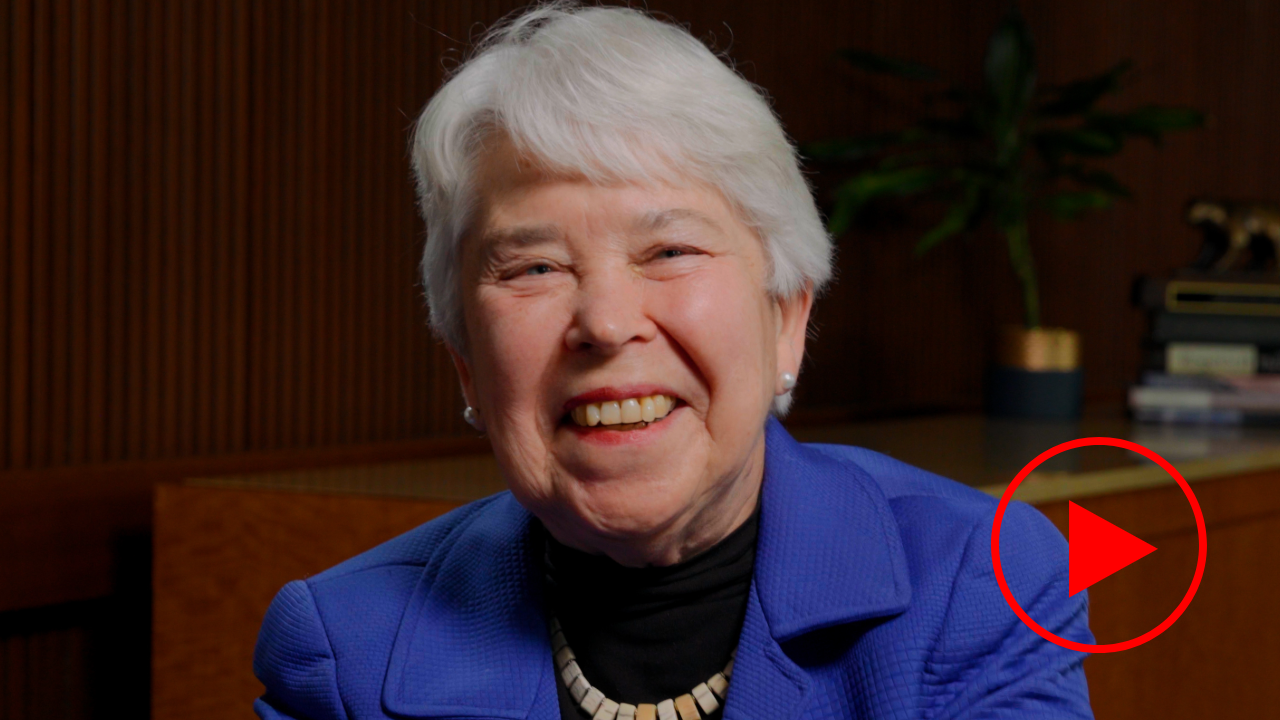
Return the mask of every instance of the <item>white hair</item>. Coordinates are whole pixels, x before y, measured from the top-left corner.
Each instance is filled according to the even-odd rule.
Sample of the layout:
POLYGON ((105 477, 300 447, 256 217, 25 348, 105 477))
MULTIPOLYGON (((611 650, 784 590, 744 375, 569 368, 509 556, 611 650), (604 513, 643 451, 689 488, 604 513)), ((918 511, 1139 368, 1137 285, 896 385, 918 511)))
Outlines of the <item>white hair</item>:
MULTIPOLYGON (((585 7, 559 1, 535 7, 489 30, 469 60, 457 69, 420 114, 412 144, 412 160, 428 235, 421 269, 433 329, 456 350, 466 353, 461 301, 459 247, 475 207, 472 182, 486 136, 497 130, 507 135, 519 150, 554 170, 572 172, 597 182, 693 179, 717 188, 761 239, 769 261, 768 290, 777 298, 789 298, 811 285, 816 293, 831 279, 832 247, 791 144, 761 91, 745 80, 685 29, 626 7, 585 7)), ((792 398, 790 392, 775 399, 774 413, 784 414, 792 398)))

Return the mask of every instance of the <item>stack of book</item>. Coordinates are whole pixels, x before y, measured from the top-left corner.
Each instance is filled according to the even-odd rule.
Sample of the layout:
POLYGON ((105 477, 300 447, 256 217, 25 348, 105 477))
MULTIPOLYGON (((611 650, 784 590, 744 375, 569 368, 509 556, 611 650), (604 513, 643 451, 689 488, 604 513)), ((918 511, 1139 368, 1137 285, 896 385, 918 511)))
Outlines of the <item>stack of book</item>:
POLYGON ((1144 348, 1144 368, 1141 383, 1129 389, 1129 405, 1135 419, 1144 422, 1214 424, 1280 424, 1280 277, 1184 275, 1166 279, 1144 278, 1136 285, 1135 300, 1150 311, 1150 330, 1144 348))

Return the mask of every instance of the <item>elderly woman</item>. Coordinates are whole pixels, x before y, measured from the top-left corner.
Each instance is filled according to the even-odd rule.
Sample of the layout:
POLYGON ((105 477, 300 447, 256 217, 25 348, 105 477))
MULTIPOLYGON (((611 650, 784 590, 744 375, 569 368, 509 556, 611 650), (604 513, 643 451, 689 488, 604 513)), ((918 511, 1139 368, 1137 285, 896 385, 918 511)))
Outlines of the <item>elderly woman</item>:
MULTIPOLYGON (((451 350, 472 424, 488 436, 510 491, 472 503, 315 577, 285 586, 266 615, 254 664, 267 692, 255 707, 263 718, 509 718, 621 720, 851 718, 1090 717, 1081 655, 1042 640, 1016 618, 993 580, 990 538, 995 502, 985 495, 866 450, 796 443, 779 424, 802 366, 811 303, 831 274, 831 246, 790 144, 762 95, 683 29, 630 9, 537 7, 496 30, 431 100, 419 121, 413 153, 428 236, 422 268, 433 325, 451 350)), ((1084 594, 1068 597, 1065 541, 1034 509, 1014 505, 1005 520, 1004 567, 1017 598, 1039 623, 1060 635, 1090 643, 1084 594)))

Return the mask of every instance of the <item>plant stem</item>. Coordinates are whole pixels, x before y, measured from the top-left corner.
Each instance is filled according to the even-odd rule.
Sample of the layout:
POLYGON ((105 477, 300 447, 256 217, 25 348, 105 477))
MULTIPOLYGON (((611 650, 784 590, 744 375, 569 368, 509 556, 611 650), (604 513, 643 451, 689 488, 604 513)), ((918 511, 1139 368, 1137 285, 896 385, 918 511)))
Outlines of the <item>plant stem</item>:
POLYGON ((1028 228, 1026 222, 1022 221, 1009 225, 1004 228, 1010 259, 1023 291, 1024 319, 1027 330, 1040 326, 1040 314, 1038 286, 1034 262, 1030 249, 1028 228))

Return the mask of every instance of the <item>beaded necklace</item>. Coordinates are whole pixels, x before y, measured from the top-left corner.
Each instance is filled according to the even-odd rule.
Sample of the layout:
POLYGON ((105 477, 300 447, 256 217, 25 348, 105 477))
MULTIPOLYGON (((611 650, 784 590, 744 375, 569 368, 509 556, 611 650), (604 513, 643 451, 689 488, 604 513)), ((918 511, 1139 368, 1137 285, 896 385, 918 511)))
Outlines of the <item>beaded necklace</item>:
POLYGON ((549 627, 555 666, 574 702, 594 720, 701 720, 700 708, 707 716, 716 711, 726 696, 737 650, 732 652, 724 669, 683 695, 654 704, 639 704, 619 703, 604 696, 602 692, 587 681, 576 661, 576 655, 568 644, 558 620, 552 617, 549 627))

